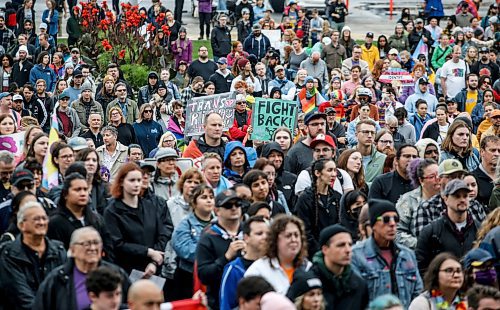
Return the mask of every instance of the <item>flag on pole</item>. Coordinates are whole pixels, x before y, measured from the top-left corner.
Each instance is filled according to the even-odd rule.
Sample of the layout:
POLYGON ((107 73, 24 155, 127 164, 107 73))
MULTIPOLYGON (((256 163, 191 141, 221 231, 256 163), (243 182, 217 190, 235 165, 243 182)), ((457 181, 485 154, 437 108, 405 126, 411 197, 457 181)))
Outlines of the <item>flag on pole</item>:
POLYGON ((414 59, 416 61, 418 59, 418 55, 420 54, 424 54, 426 57, 427 60, 428 58, 428 51, 429 53, 428 46, 423 41, 423 39, 421 38, 416 48, 414 54, 413 52, 412 59, 414 59))
POLYGON ((43 176, 42 187, 47 190, 49 190, 53 187, 59 185, 58 174, 58 170, 52 162, 51 149, 54 143, 60 140, 58 135, 59 130, 57 117, 55 111, 52 115, 52 121, 51 128, 49 134, 49 143, 46 155, 45 156, 43 164, 43 176))

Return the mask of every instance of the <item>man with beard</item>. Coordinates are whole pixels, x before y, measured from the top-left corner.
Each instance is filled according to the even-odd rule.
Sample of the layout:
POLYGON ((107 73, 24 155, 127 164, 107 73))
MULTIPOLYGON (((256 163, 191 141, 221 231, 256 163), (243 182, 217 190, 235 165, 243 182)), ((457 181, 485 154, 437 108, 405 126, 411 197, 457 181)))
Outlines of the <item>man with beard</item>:
POLYGON ((307 129, 307 135, 305 139, 294 144, 290 150, 289 150, 285 159, 285 170, 295 174, 297 174, 311 165, 313 161, 313 151, 310 146, 311 142, 320 134, 324 135, 326 132, 326 114, 317 111, 313 111, 306 114, 304 118, 304 124, 307 129))
POLYGON ((211 43, 214 59, 216 61, 221 57, 226 57, 231 51, 231 36, 229 28, 226 26, 228 17, 224 14, 219 15, 219 24, 215 26, 212 30, 211 35, 211 43))
POLYGON ((247 53, 252 54, 256 57, 259 62, 266 56, 266 53, 270 46, 271 46, 269 38, 260 32, 262 29, 259 23, 253 25, 252 29, 252 33, 244 40, 243 44, 243 48, 247 53))
POLYGON ((191 80, 190 81, 192 84, 194 77, 201 76, 203 79, 203 81, 208 81, 211 75, 215 73, 218 68, 215 62, 208 58, 208 48, 204 46, 200 46, 198 53, 198 59, 193 61, 189 66, 187 72, 191 80))
POLYGON ((492 81, 496 81, 500 76, 499 71, 499 67, 495 62, 491 61, 489 57, 490 51, 488 47, 483 47, 479 49, 479 60, 473 64, 470 68, 470 71, 478 75, 481 70, 485 68, 489 71, 492 81))
POLYGON ((47 125, 49 118, 49 114, 44 105, 42 101, 38 99, 35 95, 35 88, 30 84, 28 83, 23 86, 23 93, 25 105, 25 108, 31 112, 33 117, 35 117, 42 128, 43 128, 47 125))
POLYGON ((350 97, 357 87, 361 85, 361 80, 360 75, 362 71, 361 67, 358 65, 354 65, 349 69, 350 75, 350 79, 342 83, 342 87, 341 88, 342 92, 346 94, 347 97, 350 97))
POLYGON ((24 85, 29 82, 30 73, 33 66, 34 66, 32 62, 27 59, 30 54, 27 47, 24 45, 20 45, 17 53, 18 55, 18 61, 14 62, 12 70, 12 82, 16 82, 18 86, 24 85))
POLYGON ((127 123, 132 125, 138 118, 139 114, 139 110, 135 101, 127 97, 127 88, 126 84, 120 82, 114 85, 114 89, 115 95, 117 98, 112 101, 108 104, 107 109, 105 115, 109 115, 109 111, 114 107, 118 107, 120 108, 127 123))
POLYGON ((409 306, 412 300, 420 294, 423 288, 422 280, 417 265, 415 255, 412 250, 395 242, 397 224, 400 220, 394 204, 390 202, 376 199, 373 199, 368 201, 369 209, 369 216, 370 222, 373 232, 372 236, 367 239, 356 244, 352 249, 353 253, 352 264, 353 269, 361 275, 367 283, 369 288, 370 300, 372 300, 376 297, 385 294, 392 294, 399 296, 405 308, 409 306), (384 283, 384 285, 377 285, 380 283, 384 283))
POLYGON ((293 100, 296 95, 296 85, 291 81, 286 78, 285 68, 281 65, 274 66, 275 78, 269 82, 268 87, 268 95, 270 95, 271 90, 276 87, 280 89, 281 93, 281 99, 288 100, 293 100))
MULTIPOLYGON (((500 158, 500 137, 496 136, 488 136, 481 140, 480 147, 480 151, 481 163, 477 169, 472 172, 478 183, 478 192, 477 199, 482 205, 488 206, 493 189, 493 181, 495 178, 495 173, 497 166, 498 159, 500 158)), ((490 211, 497 206, 490 205, 490 211)))
POLYGON ((275 183, 278 190, 282 191, 285 197, 288 206, 295 206, 296 196, 294 190, 297 179, 296 175, 284 169, 284 153, 279 144, 275 141, 268 143, 264 144, 262 148, 261 156, 268 159, 272 163, 276 170, 276 176, 275 183))
POLYGON ((31 116, 31 115, 30 111, 24 108, 24 100, 22 96, 18 94, 15 94, 13 97, 12 110, 13 110, 18 113, 22 117, 27 116, 31 116))
POLYGON ((55 103, 53 97, 52 99, 51 93, 46 92, 47 88, 46 87, 46 81, 42 79, 38 79, 35 84, 36 88, 36 98, 41 102, 42 102, 47 112, 47 113, 51 114, 54 108, 55 103))
POLYGON ((463 89, 454 97, 453 101, 457 103, 458 107, 457 106, 458 111, 463 112, 467 112, 470 116, 472 113, 472 111, 477 104, 481 105, 482 103, 483 94, 482 90, 478 89, 478 77, 475 73, 470 73, 467 77, 466 83, 467 87, 463 89))
POLYGON ((70 102, 73 102, 78 99, 81 93, 81 88, 83 84, 84 78, 82 72, 79 70, 75 70, 73 73, 72 79, 69 83, 67 90, 69 91, 70 97, 70 102))
POLYGON ((469 213, 469 196, 470 190, 465 181, 456 179, 449 182, 442 193, 445 206, 445 212, 437 219, 423 229, 418 238, 417 247, 415 251, 420 271, 423 273, 434 257, 441 253, 446 252, 451 253, 457 257, 463 257, 468 251, 472 249, 476 234, 481 224, 475 221, 469 213))
POLYGON ((75 70, 80 70, 83 68, 81 67, 84 63, 84 62, 81 57, 79 49, 77 47, 73 47, 71 50, 71 57, 65 62, 67 63, 71 63, 73 66, 75 70))
POLYGON ((34 57, 34 59, 38 59, 38 56, 44 51, 48 53, 51 60, 53 55, 56 51, 55 47, 50 44, 50 42, 49 38, 53 38, 46 33, 42 33, 38 35, 38 39, 39 45, 36 49, 34 57))
POLYGON ((467 65, 464 60, 461 59, 462 51, 460 46, 455 45, 453 48, 452 59, 446 61, 441 70, 441 82, 442 92, 445 97, 450 99, 455 97, 465 86, 465 80, 467 69, 467 65))
POLYGON ((210 76, 209 81, 213 82, 215 86, 215 94, 229 92, 231 84, 234 78, 233 74, 227 68, 227 58, 221 56, 217 61, 218 69, 215 73, 210 76))
POLYGON ((28 44, 35 46, 36 38, 37 40, 37 35, 33 27, 34 27, 33 22, 31 19, 28 19, 24 21, 24 30, 19 34, 24 34, 27 36, 27 40, 28 44))
POLYGON ((204 81, 203 77, 199 76, 195 76, 192 80, 189 86, 184 88, 181 93, 180 97, 181 103, 182 101, 183 106, 186 106, 189 100, 195 97, 199 97, 204 96, 203 91, 204 85, 204 81))
POLYGON ((409 45, 410 45, 411 53, 412 54, 414 53, 419 42, 420 42, 421 39, 425 45, 426 44, 428 47, 430 49, 434 43, 434 41, 430 32, 430 31, 424 28, 424 23, 422 19, 418 17, 415 21, 415 27, 410 33, 408 37, 409 45))
POLYGON ((349 230, 338 224, 326 227, 322 230, 319 237, 319 242, 322 250, 314 254, 312 272, 318 276, 323 285, 323 296, 325 300, 327 309, 341 309, 360 310, 367 308, 369 301, 369 293, 367 284, 363 278, 352 270, 351 264, 352 260, 352 249, 353 241, 349 230))
POLYGON ((150 71, 148 75, 148 84, 140 88, 138 94, 138 100, 137 102, 139 109, 143 103, 149 103, 152 98, 153 94, 155 94, 157 90, 159 77, 158 78, 158 74, 154 71, 150 71))
POLYGON ((258 62, 255 66, 256 73, 256 77, 257 77, 261 86, 262 92, 262 97, 267 98, 268 98, 270 78, 267 75, 266 69, 266 65, 262 62, 258 62))
POLYGON ((374 45, 373 44, 373 40, 374 36, 373 32, 367 32, 365 38, 365 42, 362 46, 361 44, 362 53, 361 58, 367 62, 369 67, 370 72, 372 70, 375 64, 375 63, 380 57, 378 48, 374 45))
MULTIPOLYGON (((134 97, 133 93, 134 93, 132 88, 131 87, 128 82, 121 78, 120 79, 120 75, 119 66, 115 63, 110 63, 107 67, 106 76, 109 75, 114 79, 115 85, 119 83, 121 83, 125 84, 126 88, 126 93, 128 98, 133 99, 134 97)), ((96 94, 100 92, 100 91, 104 85, 103 81, 97 85, 96 94)))
POLYGON ((317 51, 313 51, 310 57, 300 63, 300 68, 307 70, 308 74, 314 78, 318 79, 321 85, 327 85, 328 81, 328 69, 325 61, 320 58, 321 53, 317 51))
POLYGON ((418 158, 418 149, 413 145, 407 144, 402 146, 396 151, 395 165, 396 167, 394 171, 377 176, 374 180, 370 188, 369 195, 369 199, 373 198, 387 200, 396 203, 400 196, 407 192, 413 190, 413 186, 409 178, 407 170, 408 164, 414 159, 418 158))
MULTIPOLYGON (((19 48, 22 46, 26 47, 28 52, 28 56, 26 58, 31 61, 33 60, 33 55, 35 55, 36 50, 35 46, 29 43, 28 40, 28 36, 25 34, 20 34, 18 37, 17 44, 13 47, 12 47, 10 52, 9 50, 9 54, 15 58, 13 59, 18 59, 17 53, 19 52, 19 48)), ((20 84, 18 85, 22 85, 24 84, 20 84)))
POLYGON ((226 265, 223 273, 220 291, 220 310, 229 310, 238 306, 238 303, 236 291, 238 283, 243 277, 245 272, 252 263, 258 259, 264 256, 267 246, 267 237, 269 233, 269 226, 266 220, 260 216, 255 216, 247 220, 243 225, 242 231, 243 233, 243 240, 245 243, 245 250, 243 256, 237 258, 226 265))

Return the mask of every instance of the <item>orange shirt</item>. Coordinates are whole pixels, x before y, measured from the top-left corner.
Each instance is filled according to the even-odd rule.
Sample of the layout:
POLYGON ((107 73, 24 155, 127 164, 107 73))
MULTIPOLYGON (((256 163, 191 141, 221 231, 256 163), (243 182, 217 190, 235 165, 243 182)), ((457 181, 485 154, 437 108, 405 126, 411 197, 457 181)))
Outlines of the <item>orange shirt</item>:
POLYGON ((293 277, 295 269, 294 267, 288 268, 287 268, 282 265, 280 265, 282 269, 283 269, 287 276, 290 284, 291 282, 292 284, 293 278, 293 277))

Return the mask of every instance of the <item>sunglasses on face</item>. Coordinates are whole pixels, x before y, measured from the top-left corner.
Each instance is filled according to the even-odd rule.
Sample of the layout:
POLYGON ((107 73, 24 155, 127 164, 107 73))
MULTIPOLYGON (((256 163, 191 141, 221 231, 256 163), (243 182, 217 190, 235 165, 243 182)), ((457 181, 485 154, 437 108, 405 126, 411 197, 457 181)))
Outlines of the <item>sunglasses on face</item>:
POLYGON ((396 216, 379 216, 377 219, 377 221, 381 221, 385 224, 389 224, 391 221, 395 221, 393 222, 398 223, 399 221, 399 216, 395 215, 396 216))
POLYGON ((222 208, 227 209, 229 209, 227 210, 234 208, 232 207, 236 207, 238 208, 242 207, 242 203, 239 201, 232 201, 234 202, 229 202, 221 206, 222 208))

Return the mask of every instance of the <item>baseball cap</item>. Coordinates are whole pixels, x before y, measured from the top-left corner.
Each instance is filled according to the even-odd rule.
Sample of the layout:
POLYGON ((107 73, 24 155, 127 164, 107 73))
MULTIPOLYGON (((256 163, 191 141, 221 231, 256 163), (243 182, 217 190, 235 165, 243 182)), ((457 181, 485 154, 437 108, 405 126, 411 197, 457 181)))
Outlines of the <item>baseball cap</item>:
POLYGON ((223 57, 221 57, 217 60, 217 64, 220 64, 227 65, 227 58, 223 57))
POLYGON ((395 55, 393 54, 397 55, 399 54, 398 50, 394 48, 393 48, 389 50, 389 55, 395 55))
POLYGON ((490 118, 491 117, 500 117, 500 111, 499 109, 495 109, 491 114, 490 118))
POLYGON ((284 70, 284 67, 281 65, 277 65, 276 67, 275 65, 274 71, 275 73, 279 71, 280 70, 284 70))
POLYGON ((443 191, 443 195, 447 196, 456 194, 459 190, 464 190, 468 193, 471 191, 465 181, 458 179, 454 179, 447 183, 446 187, 443 191))
POLYGON ((83 149, 88 148, 88 146, 86 142, 86 139, 82 137, 74 137, 70 139, 69 138, 68 144, 74 151, 78 151, 83 149))
POLYGON ((70 93, 71 92, 67 89, 66 89, 59 95, 59 99, 66 98, 71 98, 70 93))
POLYGON ((423 23, 423 19, 419 18, 418 18, 416 19, 415 20, 415 24, 422 23, 423 23))
POLYGON ((23 97, 21 95, 17 94, 14 95, 12 100, 14 101, 19 100, 23 101, 23 97))
POLYGON ((78 69, 74 71, 73 74, 74 77, 81 76, 83 76, 82 71, 78 69))
POLYGON ((331 107, 327 107, 325 110, 325 112, 328 116, 329 113, 335 113, 336 115, 336 111, 335 108, 331 107))
POLYGON ((465 268, 467 269, 471 267, 478 267, 489 261, 494 261, 494 259, 489 252, 481 248, 475 248, 471 250, 470 250, 464 257, 462 261, 465 268))
POLYGON ((79 49, 77 47, 73 47, 71 50, 71 52, 75 52, 80 53, 79 49))
POLYGON ((316 110, 317 111, 312 111, 306 114, 304 118, 304 124, 307 125, 308 125, 309 122, 315 119, 323 118, 326 122, 326 114, 324 113, 322 113, 316 110))
POLYGON ((438 174, 439 176, 444 175, 448 175, 457 172, 466 172, 463 168, 463 166, 460 161, 459 161, 455 159, 446 159, 439 164, 438 170, 438 174))
POLYGON ((366 37, 373 38, 374 38, 374 33, 372 32, 367 32, 366 35, 366 37))
POLYGON ((139 161, 138 163, 141 169, 144 170, 149 170, 150 172, 154 172, 156 170, 155 166, 148 162, 144 161, 139 161))
POLYGON ((263 28, 259 25, 261 24, 257 24, 253 25, 252 29, 253 31, 257 31, 257 30, 259 31, 263 28))
POLYGON ((485 47, 481 47, 479 50, 479 53, 489 53, 490 51, 488 47, 484 46, 485 47))
POLYGON ((172 148, 160 148, 156 154, 155 158, 157 161, 164 158, 177 158, 179 157, 177 151, 172 148))
POLYGON ((39 28, 40 29, 48 29, 48 27, 46 23, 40 23, 39 28))
POLYGON ((234 200, 240 203, 242 199, 239 197, 235 191, 231 189, 228 189, 218 194, 215 199, 215 203, 216 207, 222 207, 232 200, 234 200))
POLYGON ((425 77, 422 77, 420 78, 418 83, 421 84, 429 84, 429 82, 427 78, 428 77, 423 76, 425 77))
POLYGON ((18 185, 23 181, 29 181, 33 182, 34 180, 34 176, 31 171, 30 171, 26 169, 17 169, 19 170, 15 170, 11 178, 11 183, 13 186, 17 186, 18 185))
POLYGON ((336 148, 335 142, 331 136, 322 134, 318 134, 316 138, 311 141, 310 146, 312 148, 314 148, 317 144, 321 143, 325 143, 332 147, 332 148, 336 148))

